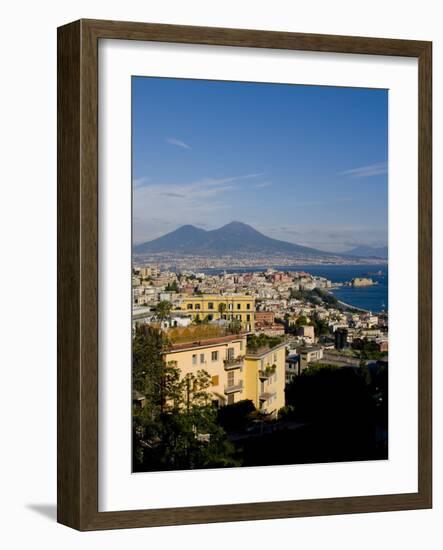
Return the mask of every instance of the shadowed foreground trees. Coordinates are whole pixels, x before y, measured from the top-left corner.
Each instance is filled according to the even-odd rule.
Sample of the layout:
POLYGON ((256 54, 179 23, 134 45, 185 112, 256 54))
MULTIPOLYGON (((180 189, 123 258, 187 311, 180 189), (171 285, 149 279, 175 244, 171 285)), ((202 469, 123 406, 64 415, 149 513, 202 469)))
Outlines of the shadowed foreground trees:
POLYGON ((255 406, 251 400, 241 400, 236 403, 220 408, 218 412, 218 422, 225 430, 232 432, 244 430, 248 425, 256 410, 255 406))
POLYGON ((308 368, 287 387, 286 400, 287 406, 281 411, 280 420, 274 423, 264 424, 262 428, 255 436, 236 441, 236 445, 241 449, 243 466, 255 466, 304 463, 316 463, 387 459, 387 365, 374 365, 367 367, 336 367, 328 365, 318 365, 308 368))
POLYGON ((338 367, 320 364, 308 368, 288 386, 286 392, 287 414, 288 418, 304 424, 296 433, 293 441, 294 455, 304 462, 359 460, 366 460, 387 458, 387 365, 373 365, 366 367, 338 367))
POLYGON ((133 388, 137 395, 141 397, 141 406, 133 405, 133 471, 152 471, 234 466, 239 464, 233 457, 233 446, 228 442, 225 432, 217 423, 217 412, 211 404, 211 397, 208 391, 210 384, 210 376, 204 371, 198 371, 181 379, 179 370, 173 362, 165 364, 162 358, 162 353, 169 345, 162 332, 152 327, 144 327, 137 329, 133 344, 133 388))
POLYGON ((354 419, 370 418, 373 407, 370 391, 367 391, 366 379, 360 369, 352 367, 348 368, 319 364, 309 367, 286 388, 286 404, 293 408, 294 414, 301 420, 309 421, 336 422, 342 423, 354 419))
POLYGON ((252 403, 248 401, 241 401, 233 405, 220 409, 218 418, 233 442, 244 466, 255 466, 387 459, 387 364, 376 364, 366 367, 342 367, 320 364, 307 369, 287 387, 287 406, 282 409, 278 420, 272 420, 254 410, 252 403))

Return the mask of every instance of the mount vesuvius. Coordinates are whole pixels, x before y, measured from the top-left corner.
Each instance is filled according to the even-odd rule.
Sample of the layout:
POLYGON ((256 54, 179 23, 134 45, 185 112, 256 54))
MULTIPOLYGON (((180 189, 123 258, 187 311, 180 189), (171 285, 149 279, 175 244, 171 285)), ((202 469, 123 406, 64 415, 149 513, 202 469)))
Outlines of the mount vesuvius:
POLYGON ((169 253, 202 256, 231 255, 229 256, 256 254, 282 254, 296 258, 325 257, 339 257, 339 255, 271 238, 266 236, 245 223, 234 221, 218 229, 208 231, 191 225, 185 225, 161 237, 134 246, 134 253, 142 255, 150 253, 169 253))

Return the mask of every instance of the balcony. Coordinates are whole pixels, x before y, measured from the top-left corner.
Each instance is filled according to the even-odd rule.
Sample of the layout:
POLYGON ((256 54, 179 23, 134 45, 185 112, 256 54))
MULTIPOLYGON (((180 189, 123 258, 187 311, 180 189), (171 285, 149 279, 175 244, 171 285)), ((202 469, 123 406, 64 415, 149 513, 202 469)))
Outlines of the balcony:
POLYGON ((232 358, 228 358, 224 359, 224 367, 225 371, 242 368, 244 363, 244 356, 237 356, 239 357, 232 358))
POLYGON ((224 390, 224 394, 229 394, 243 391, 243 380, 241 380, 235 383, 225 385, 224 390))
POLYGON ((259 396, 259 400, 263 402, 268 401, 271 397, 275 397, 277 393, 273 392, 262 392, 259 396))
POLYGON ((260 369, 258 372, 259 378, 261 380, 266 380, 270 378, 271 376, 275 374, 276 370, 276 365, 271 365, 273 366, 268 366, 264 369, 260 369))

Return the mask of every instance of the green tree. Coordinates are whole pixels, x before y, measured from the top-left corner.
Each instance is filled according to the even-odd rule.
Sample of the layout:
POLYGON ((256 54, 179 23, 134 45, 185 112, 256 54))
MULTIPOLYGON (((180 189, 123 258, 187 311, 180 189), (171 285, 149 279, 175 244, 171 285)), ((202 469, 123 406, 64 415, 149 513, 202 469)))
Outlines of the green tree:
POLYGON ((133 438, 134 462, 138 464, 143 462, 143 454, 144 446, 151 444, 159 438, 160 428, 158 420, 164 409, 169 396, 167 392, 177 379, 177 374, 174 369, 164 364, 162 354, 169 345, 163 333, 154 327, 148 326, 136 327, 136 332, 133 341, 132 381, 133 389, 144 397, 144 407, 133 407, 133 438))
POLYGON ((242 325, 241 321, 237 319, 233 319, 228 323, 227 328, 227 332, 231 334, 238 334, 240 333, 242 329, 242 325))
POLYGON ((258 335, 254 334, 248 335, 247 340, 247 347, 248 351, 255 352, 259 349, 264 348, 268 348, 270 349, 276 346, 282 342, 282 338, 276 336, 272 337, 262 333, 258 335))
POLYGON ((329 334, 329 326, 327 322, 326 321, 319 318, 318 314, 315 314, 311 320, 312 323, 314 327, 315 333, 317 336, 321 336, 329 334))
POLYGON ((296 328, 300 328, 301 326, 305 326, 310 324, 310 323, 305 315, 300 315, 297 319, 295 323, 296 328))
POLYGON ((165 291, 176 292, 178 292, 179 289, 178 288, 177 282, 175 279, 172 283, 168 283, 165 288, 165 291))
POLYGON ((143 395, 152 410, 153 415, 157 414, 160 410, 162 404, 163 394, 162 388, 165 384, 163 378, 169 374, 164 364, 162 353, 170 346, 162 331, 148 325, 137 326, 133 344, 133 352, 132 373, 133 389, 137 391, 143 395))
POLYGON ((156 316, 160 321, 164 321, 170 318, 171 310, 172 310, 172 306, 171 302, 165 300, 159 302, 156 307, 156 316))
POLYGON ((163 355, 170 345, 163 333, 154 327, 147 326, 136 329, 133 345, 133 388, 145 398, 143 406, 133 406, 133 463, 135 471, 146 471, 233 466, 240 464, 234 457, 234 447, 228 442, 225 431, 217 424, 217 413, 211 402, 212 398, 209 389, 212 379, 207 372, 202 370, 189 374, 182 378, 181 373, 174 362, 165 363, 163 355))
POLYGON ((200 317, 200 314, 196 314, 194 320, 193 319, 193 324, 198 325, 199 325, 203 322, 202 321, 200 317))
POLYGON ((256 408, 251 400, 241 400, 233 404, 222 407, 218 410, 218 420, 221 426, 228 431, 233 432, 238 432, 244 430, 248 425, 256 412, 256 408))
POLYGON ((190 373, 186 374, 181 383, 183 388, 183 394, 186 410, 189 414, 192 406, 208 406, 211 402, 210 394, 207 391, 211 384, 211 377, 205 370, 199 370, 195 373, 190 373))

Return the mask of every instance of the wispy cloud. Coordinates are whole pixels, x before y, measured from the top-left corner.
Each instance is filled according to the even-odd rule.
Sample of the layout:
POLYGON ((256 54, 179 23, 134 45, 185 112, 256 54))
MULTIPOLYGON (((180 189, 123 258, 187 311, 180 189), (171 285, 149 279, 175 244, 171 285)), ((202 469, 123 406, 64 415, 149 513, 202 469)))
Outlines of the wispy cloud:
POLYGON ((140 187, 147 184, 149 182, 149 178, 145 177, 136 177, 134 178, 133 179, 133 187, 136 188, 140 187))
POLYGON ((211 177, 203 178, 188 182, 167 182, 161 183, 148 180, 143 184, 134 187, 133 213, 134 241, 139 242, 157 237, 167 228, 163 225, 172 223, 178 225, 189 223, 200 225, 207 224, 214 225, 214 213, 227 211, 231 206, 228 200, 223 200, 223 196, 243 185, 248 185, 252 188, 262 174, 256 173, 244 174, 217 178, 211 177), (156 217, 163 220, 162 224, 154 223, 149 213, 155 213, 156 217))
POLYGON ((266 188, 271 186, 273 184, 270 182, 264 181, 266 182, 261 182, 256 184, 254 187, 257 188, 266 188))
POLYGON ((162 196, 174 198, 185 198, 186 196, 185 194, 171 191, 169 191, 161 193, 162 196))
POLYGON ((318 206, 330 206, 335 204, 339 204, 351 202, 354 202, 356 199, 352 197, 339 197, 332 200, 321 199, 317 200, 307 201, 298 201, 294 203, 294 207, 318 206))
POLYGON ((351 169, 340 172, 339 175, 348 176, 352 178, 364 178, 369 177, 386 174, 387 172, 387 162, 382 162, 360 167, 351 169))
POLYGON ((152 182, 147 178, 139 178, 134 181, 134 188, 144 187, 151 196, 161 196, 175 198, 186 198, 190 200, 205 197, 211 197, 218 194, 232 190, 237 188, 240 182, 246 180, 255 179, 262 174, 256 173, 218 178, 214 178, 208 177, 189 182, 182 182, 172 183, 168 182, 162 183, 156 183, 152 182))
POLYGON ((203 198, 212 197, 218 194, 226 192, 230 190, 235 189, 235 186, 211 187, 206 187, 205 185, 197 184, 190 185, 185 187, 185 192, 171 191, 162 191, 158 194, 164 197, 183 199, 187 199, 194 200, 198 198, 203 198))
POLYGON ((181 148, 190 150, 191 148, 192 147, 180 139, 174 138, 167 138, 166 141, 169 144, 177 146, 181 148))

